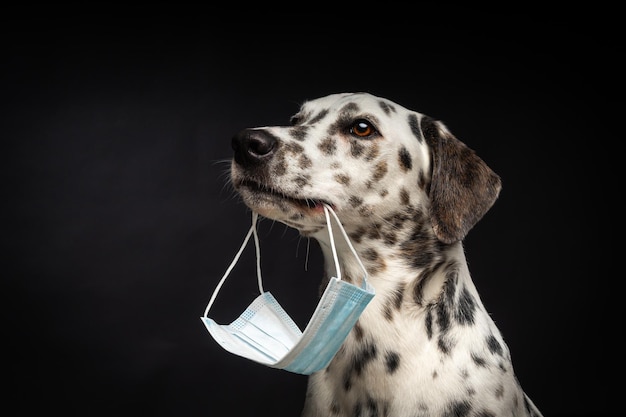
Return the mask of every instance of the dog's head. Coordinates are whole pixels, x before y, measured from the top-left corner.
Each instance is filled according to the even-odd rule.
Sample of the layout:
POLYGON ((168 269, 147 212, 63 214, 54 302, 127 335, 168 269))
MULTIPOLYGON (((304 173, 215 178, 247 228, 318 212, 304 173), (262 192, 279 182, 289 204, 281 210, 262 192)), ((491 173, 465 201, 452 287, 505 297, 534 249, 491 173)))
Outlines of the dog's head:
POLYGON ((347 229, 365 226, 369 223, 387 221, 411 213, 429 218, 437 238, 443 242, 450 243, 461 240, 494 203, 500 191, 500 179, 474 152, 451 134, 441 122, 405 108, 391 101, 364 93, 345 93, 331 95, 304 103, 297 114, 291 118, 291 126, 244 129, 232 138, 234 156, 231 167, 232 184, 248 206, 263 216, 280 221, 307 235, 320 229, 325 224, 322 203, 332 206, 347 229))

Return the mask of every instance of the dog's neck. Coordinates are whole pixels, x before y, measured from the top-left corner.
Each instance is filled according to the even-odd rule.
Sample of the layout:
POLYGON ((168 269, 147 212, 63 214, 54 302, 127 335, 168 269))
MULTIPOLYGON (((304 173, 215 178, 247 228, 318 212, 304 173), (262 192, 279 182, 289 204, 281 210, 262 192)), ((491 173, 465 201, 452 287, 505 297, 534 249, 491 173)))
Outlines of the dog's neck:
MULTIPOLYGON (((447 271, 454 269, 460 279, 470 281, 462 243, 444 244, 439 243, 433 234, 426 236, 416 236, 408 233, 394 245, 380 246, 380 238, 371 238, 364 236, 350 240, 361 262, 359 263, 340 231, 333 231, 335 247, 339 264, 339 273, 337 270, 328 232, 326 227, 313 236, 319 243, 324 259, 324 269, 325 275, 320 288, 323 291, 330 277, 338 277, 352 283, 360 284, 365 273, 361 265, 365 267, 369 283, 374 286, 379 299, 391 297, 400 292, 413 295, 415 303, 424 306, 434 303, 440 295, 446 280, 447 271), (389 275, 394 280, 388 280, 389 275)), ((348 230, 349 235, 355 235, 348 230)))

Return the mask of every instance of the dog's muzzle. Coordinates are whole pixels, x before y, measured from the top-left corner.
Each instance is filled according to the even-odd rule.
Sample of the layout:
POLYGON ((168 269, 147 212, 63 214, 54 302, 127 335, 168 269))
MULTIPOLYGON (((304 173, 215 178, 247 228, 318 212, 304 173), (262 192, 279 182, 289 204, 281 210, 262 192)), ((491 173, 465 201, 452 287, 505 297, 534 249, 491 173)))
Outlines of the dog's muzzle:
MULTIPOLYGON (((242 130, 232 138, 231 143, 234 152, 232 169, 231 174, 233 186, 250 208, 266 217, 276 219, 293 216, 295 212, 308 215, 315 215, 318 223, 324 216, 323 205, 336 209, 335 205, 330 202, 315 195, 311 196, 302 192, 301 186, 272 174, 272 158, 278 154, 281 144, 279 138, 267 130, 260 128, 242 130)), ((292 220, 291 227, 296 227, 292 220)))
POLYGON ((276 149, 278 142, 277 138, 265 130, 259 129, 243 129, 232 138, 231 145, 234 151, 234 158, 235 162, 243 167, 253 167, 262 163, 271 157, 276 149))

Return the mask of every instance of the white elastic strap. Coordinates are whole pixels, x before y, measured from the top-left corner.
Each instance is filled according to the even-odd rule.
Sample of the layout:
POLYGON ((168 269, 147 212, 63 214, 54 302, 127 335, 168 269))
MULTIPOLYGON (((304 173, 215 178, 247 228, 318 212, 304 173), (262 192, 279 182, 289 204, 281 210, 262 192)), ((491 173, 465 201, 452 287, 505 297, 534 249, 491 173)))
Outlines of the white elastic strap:
POLYGON ((258 234, 256 226, 258 218, 258 214, 255 212, 253 212, 252 226, 255 246, 256 259, 257 275, 259 290, 262 295, 264 292, 262 282, 261 272, 260 253, 260 246, 258 234))
POLYGON ((335 244, 329 214, 328 215, 329 210, 332 211, 332 209, 326 205, 323 206, 325 214, 327 226, 329 234, 331 247, 332 252, 334 261, 335 262, 337 279, 341 280, 341 273, 335 246, 335 244))
POLYGON ((330 238, 331 244, 331 248, 333 253, 333 257, 335 262, 337 274, 337 278, 341 279, 338 260, 337 255, 335 248, 334 240, 328 212, 332 214, 336 222, 340 229, 345 240, 354 256, 362 269, 364 273, 364 280, 367 281, 367 271, 352 244, 345 230, 338 217, 334 211, 330 206, 324 205, 324 209, 326 217, 330 238))
POLYGON ((211 307, 220 290, 226 279, 238 261, 251 236, 253 234, 256 248, 257 268, 257 274, 260 293, 263 293, 260 263, 260 246, 256 226, 258 215, 257 213, 253 212, 252 217, 252 224, 239 250, 228 268, 216 287, 204 312, 204 317, 206 318, 211 307))

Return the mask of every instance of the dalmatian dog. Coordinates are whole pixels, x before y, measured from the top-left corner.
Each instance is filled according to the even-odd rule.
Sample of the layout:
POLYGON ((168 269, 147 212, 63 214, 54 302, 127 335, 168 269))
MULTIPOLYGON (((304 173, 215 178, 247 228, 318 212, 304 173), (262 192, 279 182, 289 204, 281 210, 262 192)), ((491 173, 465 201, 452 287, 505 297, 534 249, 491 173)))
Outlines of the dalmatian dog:
MULTIPOLYGON (((471 417, 542 416, 516 379, 508 347, 483 304, 470 275, 461 240, 493 205, 501 190, 501 180, 476 153, 453 135, 442 122, 368 93, 341 93, 307 101, 291 119, 291 125, 245 129, 232 137, 233 155, 230 182, 250 210, 299 230, 301 235, 318 241, 326 263, 321 289, 335 272, 323 205, 333 207, 365 267, 376 294, 327 368, 310 376, 301 417, 359 416, 398 417, 471 417)), ((334 239, 344 280, 361 283, 362 269, 341 238, 334 239)))

